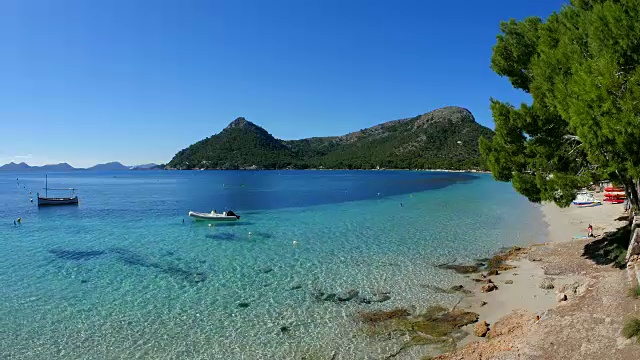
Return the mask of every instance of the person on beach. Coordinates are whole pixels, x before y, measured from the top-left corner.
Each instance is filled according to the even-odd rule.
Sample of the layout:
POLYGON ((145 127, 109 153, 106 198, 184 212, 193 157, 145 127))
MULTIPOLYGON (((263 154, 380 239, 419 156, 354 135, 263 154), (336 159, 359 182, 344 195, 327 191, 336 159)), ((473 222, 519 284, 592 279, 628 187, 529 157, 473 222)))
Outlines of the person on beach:
POLYGON ((594 237, 593 232, 593 228, 591 224, 589 224, 588 227, 588 236, 589 238, 594 237))

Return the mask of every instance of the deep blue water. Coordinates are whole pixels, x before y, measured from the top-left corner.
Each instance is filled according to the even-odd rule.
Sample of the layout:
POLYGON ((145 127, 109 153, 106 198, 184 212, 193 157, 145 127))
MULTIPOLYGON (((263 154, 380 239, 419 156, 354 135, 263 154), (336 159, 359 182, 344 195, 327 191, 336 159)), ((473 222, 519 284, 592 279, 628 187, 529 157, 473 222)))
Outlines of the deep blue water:
POLYGON ((103 173, 83 172, 49 173, 49 187, 78 187, 80 206, 39 208, 29 201, 44 185, 44 173, 0 173, 0 298, 0 358, 40 359, 179 358, 254 359, 325 358, 335 351, 341 359, 380 358, 399 344, 374 342, 359 332, 353 316, 359 310, 408 306, 422 308, 435 303, 449 304, 456 300, 455 296, 430 292, 425 283, 444 287, 467 281, 456 274, 434 268, 434 264, 451 261, 466 262, 489 255, 504 246, 542 241, 544 235, 540 211, 512 190, 509 184, 497 183, 488 175, 398 171, 130 171, 103 173), (391 300, 374 304, 317 302, 314 292, 338 292, 355 288, 365 297, 389 291, 391 300), (212 226, 188 219, 187 212, 232 209, 243 217, 238 223, 212 226), (23 218, 21 226, 12 225, 17 217, 23 218), (290 329, 285 335, 279 330, 283 325, 290 329))

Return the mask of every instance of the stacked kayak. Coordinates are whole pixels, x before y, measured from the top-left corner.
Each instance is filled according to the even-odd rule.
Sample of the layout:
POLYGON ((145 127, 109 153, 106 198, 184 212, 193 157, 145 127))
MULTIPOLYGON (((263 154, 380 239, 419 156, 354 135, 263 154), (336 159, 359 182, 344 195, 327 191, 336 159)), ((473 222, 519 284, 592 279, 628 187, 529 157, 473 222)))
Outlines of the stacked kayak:
POLYGON ((607 192, 624 192, 624 188, 618 187, 606 187, 604 190, 607 192))
POLYGON ((605 189, 606 193, 604 195, 604 201, 616 204, 624 203, 626 198, 626 195, 624 191, 624 188, 614 187, 606 187, 605 189))

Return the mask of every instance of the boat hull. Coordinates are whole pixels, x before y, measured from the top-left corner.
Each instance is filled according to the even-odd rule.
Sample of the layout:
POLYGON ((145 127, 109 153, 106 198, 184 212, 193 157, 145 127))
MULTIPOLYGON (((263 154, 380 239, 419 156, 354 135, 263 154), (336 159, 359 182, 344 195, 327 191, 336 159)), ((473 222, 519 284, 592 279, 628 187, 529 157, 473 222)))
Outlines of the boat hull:
POLYGON ((38 206, 45 206, 68 205, 78 205, 78 197, 76 196, 69 198, 47 198, 39 197, 38 195, 38 206))
POLYGON ((591 202, 575 202, 574 200, 573 205, 580 207, 592 207, 601 205, 601 202, 597 201, 591 202))
POLYGON ((189 212, 189 216, 194 219, 198 221, 206 221, 223 222, 227 222, 238 221, 240 217, 238 216, 225 216, 221 214, 200 213, 194 212, 189 212))

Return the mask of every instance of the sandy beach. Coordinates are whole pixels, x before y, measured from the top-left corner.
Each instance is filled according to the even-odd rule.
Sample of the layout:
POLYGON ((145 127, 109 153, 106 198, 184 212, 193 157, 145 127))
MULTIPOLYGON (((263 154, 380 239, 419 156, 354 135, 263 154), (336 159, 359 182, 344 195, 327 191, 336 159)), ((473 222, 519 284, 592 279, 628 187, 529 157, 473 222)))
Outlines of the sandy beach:
MULTIPOLYGON (((489 277, 498 289, 487 293, 480 291, 485 282, 477 284, 473 295, 464 299, 459 307, 478 313, 480 322, 486 321, 489 325, 489 332, 484 338, 472 335, 460 342, 456 350, 436 359, 636 359, 640 353, 640 345, 633 339, 629 340, 621 335, 625 319, 638 313, 639 301, 628 296, 628 289, 635 285, 635 280, 615 260, 614 235, 629 236, 616 231, 627 223, 620 219, 624 206, 605 203, 601 206, 586 208, 570 207, 562 210, 553 204, 542 205, 541 209, 548 224, 548 243, 529 247, 508 263, 516 268, 489 277), (595 238, 586 238, 589 223, 593 226, 595 238)), ((474 334, 475 324, 464 329, 474 334)))

